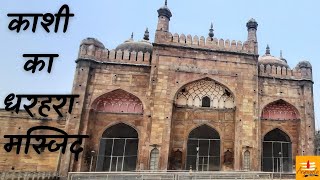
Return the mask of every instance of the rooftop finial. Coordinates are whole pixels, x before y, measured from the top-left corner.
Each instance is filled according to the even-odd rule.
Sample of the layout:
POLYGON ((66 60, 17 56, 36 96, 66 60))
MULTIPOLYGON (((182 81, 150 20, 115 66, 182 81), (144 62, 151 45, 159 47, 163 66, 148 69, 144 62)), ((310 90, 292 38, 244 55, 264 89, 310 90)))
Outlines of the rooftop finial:
POLYGON ((167 6, 167 0, 165 0, 165 6, 167 6))
POLYGON ((267 45, 266 50, 266 55, 270 55, 270 49, 269 45, 267 45))
POLYGON ((287 61, 283 56, 282 50, 280 50, 280 59, 285 62, 287 63, 287 61))
POLYGON ((132 31, 131 38, 132 39, 133 39, 134 33, 132 31))
POLYGON ((214 33, 213 27, 213 23, 211 23, 211 26, 209 30, 209 35, 208 33, 209 37, 211 37, 212 40, 214 36, 214 35, 213 31, 214 33))
POLYGON ((144 38, 143 39, 148 41, 149 39, 149 32, 147 27, 144 34, 144 38))

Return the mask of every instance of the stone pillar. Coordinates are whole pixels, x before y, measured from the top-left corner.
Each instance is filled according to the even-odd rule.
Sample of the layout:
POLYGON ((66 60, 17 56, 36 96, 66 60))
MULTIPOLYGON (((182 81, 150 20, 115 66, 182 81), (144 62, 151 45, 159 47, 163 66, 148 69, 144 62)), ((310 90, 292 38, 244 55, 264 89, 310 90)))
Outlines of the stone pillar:
MULTIPOLYGON (((88 83, 90 71, 90 62, 86 61, 78 61, 75 73, 75 76, 73 85, 72 94, 77 94, 81 96, 75 101, 75 102, 72 114, 71 114, 67 117, 66 128, 66 132, 70 135, 74 135, 79 134, 80 123, 82 118, 82 112, 84 107, 86 94, 86 91, 88 83)), ((74 163, 79 164, 75 166, 77 167, 81 164, 83 153, 83 151, 80 155, 79 160, 78 162, 74 162, 73 156, 69 150, 71 145, 70 143, 69 143, 65 154, 61 156, 59 171, 60 176, 67 177, 68 173, 68 172, 78 170, 73 168, 74 163)), ((83 140, 82 146, 84 145, 84 141, 83 140)))

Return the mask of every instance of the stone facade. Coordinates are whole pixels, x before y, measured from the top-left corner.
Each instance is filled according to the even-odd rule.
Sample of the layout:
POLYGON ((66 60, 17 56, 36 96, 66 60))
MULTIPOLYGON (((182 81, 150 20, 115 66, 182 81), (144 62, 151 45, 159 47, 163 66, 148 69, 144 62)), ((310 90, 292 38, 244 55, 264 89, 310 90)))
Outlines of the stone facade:
POLYGON ((291 169, 296 155, 313 155, 315 151, 314 143, 315 137, 315 127, 313 93, 312 66, 307 62, 302 62, 291 70, 283 58, 276 58, 270 55, 270 49, 260 60, 258 52, 258 42, 256 34, 258 24, 252 19, 247 23, 248 33, 248 38, 245 42, 216 39, 212 33, 207 38, 188 35, 171 34, 169 29, 170 19, 172 15, 167 5, 159 9, 159 20, 155 34, 155 38, 151 51, 149 45, 145 52, 136 52, 132 49, 137 46, 141 47, 150 38, 144 38, 145 42, 138 42, 129 50, 118 49, 110 50, 97 40, 92 38, 85 39, 81 44, 77 64, 72 93, 80 95, 72 114, 61 120, 53 119, 47 122, 15 116, 7 112, 1 112, 1 121, 4 127, 1 131, 1 135, 12 133, 20 134, 25 132, 18 127, 18 123, 23 125, 23 129, 44 123, 48 125, 61 128, 71 134, 86 134, 91 137, 84 141, 84 150, 79 161, 74 161, 69 151, 65 155, 59 154, 28 155, 18 156, 1 151, 0 171, 12 171, 11 167, 18 171, 34 171, 33 163, 39 163, 37 171, 59 171, 63 176, 72 171, 94 171, 98 165, 99 151, 101 152, 101 141, 109 128, 121 123, 130 126, 138 132, 138 146, 135 170, 148 170, 151 166, 151 157, 155 157, 156 167, 152 167, 160 170, 175 169, 188 170, 187 161, 189 143, 188 138, 190 133, 198 127, 207 126, 219 133, 218 163, 218 171, 243 170, 258 171, 263 170, 263 153, 264 137, 274 129, 289 136, 291 169), (178 95, 188 92, 196 96, 178 102, 178 95), (159 152, 159 157, 151 156, 151 151, 156 147, 159 152), (205 97, 209 99, 209 106, 204 105, 205 97), (273 116, 263 116, 263 112, 269 114, 273 116))

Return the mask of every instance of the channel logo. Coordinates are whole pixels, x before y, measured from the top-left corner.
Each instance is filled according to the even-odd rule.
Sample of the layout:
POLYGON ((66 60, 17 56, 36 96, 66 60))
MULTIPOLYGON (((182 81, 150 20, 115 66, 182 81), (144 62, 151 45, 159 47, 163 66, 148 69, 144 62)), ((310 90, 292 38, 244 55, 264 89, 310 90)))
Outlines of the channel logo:
POLYGON ((320 178, 319 165, 320 167, 320 156, 297 156, 296 159, 296 179, 299 180, 319 180, 320 178))

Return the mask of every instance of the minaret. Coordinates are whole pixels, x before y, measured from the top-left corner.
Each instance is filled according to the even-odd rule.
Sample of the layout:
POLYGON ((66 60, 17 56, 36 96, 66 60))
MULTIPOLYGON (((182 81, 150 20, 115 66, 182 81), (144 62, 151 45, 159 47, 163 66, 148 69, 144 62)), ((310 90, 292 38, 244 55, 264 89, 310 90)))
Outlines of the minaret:
POLYGON ((248 33, 248 37, 247 41, 255 43, 254 44, 255 48, 254 52, 256 53, 254 54, 258 54, 258 47, 257 34, 257 30, 258 24, 255 19, 251 18, 247 23, 246 25, 247 27, 248 33))
POLYGON ((161 31, 168 32, 169 30, 169 23, 170 19, 172 16, 172 14, 170 10, 167 5, 167 0, 165 0, 165 5, 158 10, 158 20, 157 31, 161 31))
POLYGON ((254 20, 253 18, 249 20, 246 25, 247 26, 248 34, 248 41, 252 41, 257 42, 257 33, 256 35, 258 24, 255 20, 255 18, 254 20))

